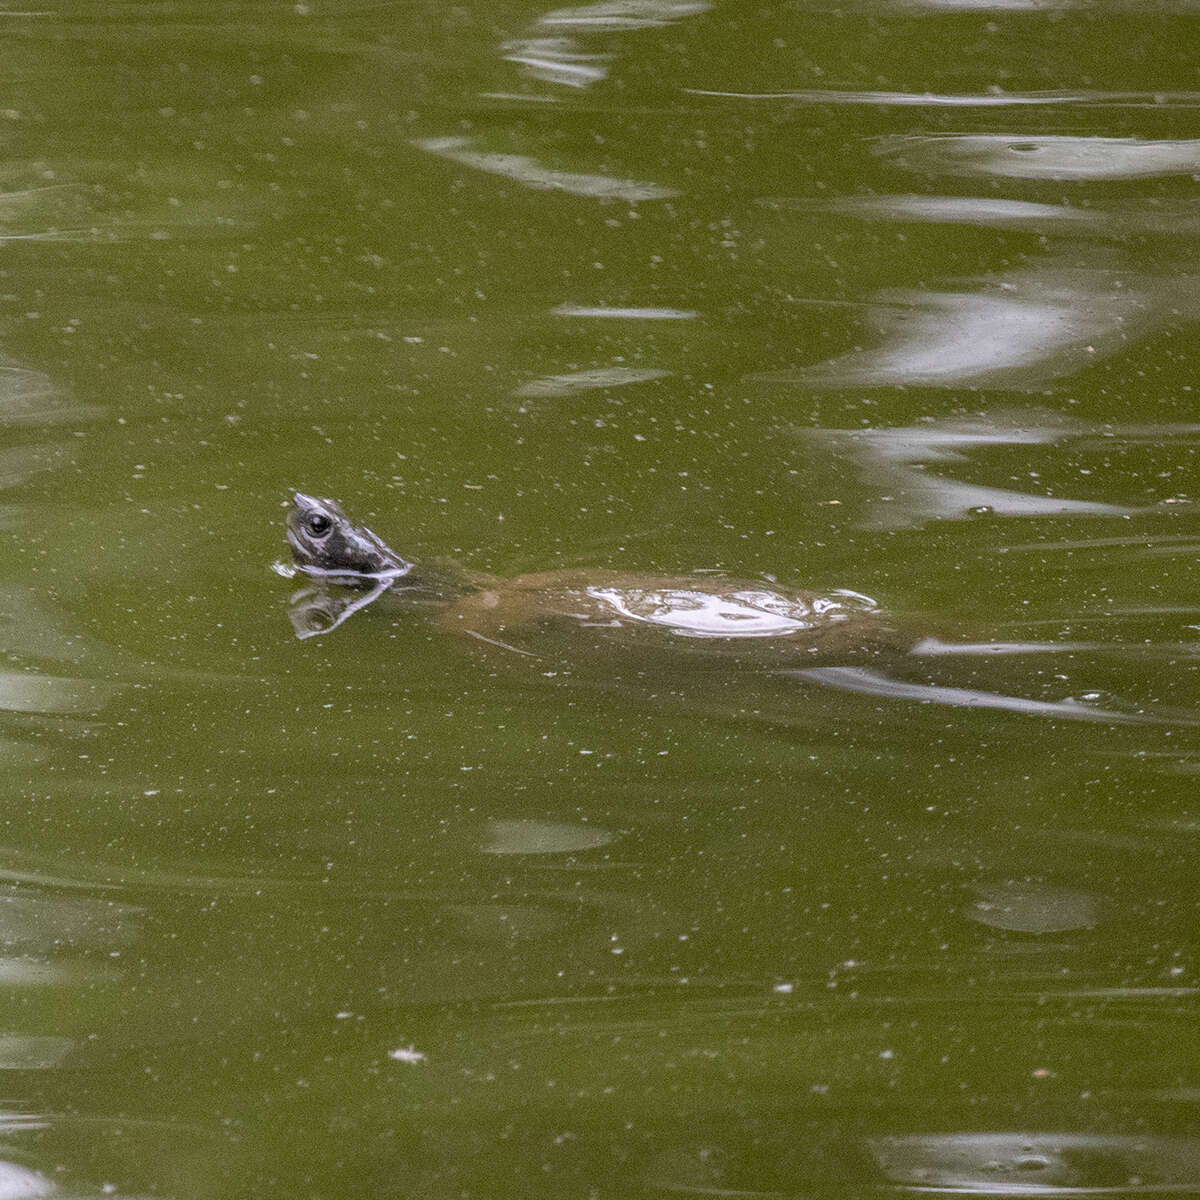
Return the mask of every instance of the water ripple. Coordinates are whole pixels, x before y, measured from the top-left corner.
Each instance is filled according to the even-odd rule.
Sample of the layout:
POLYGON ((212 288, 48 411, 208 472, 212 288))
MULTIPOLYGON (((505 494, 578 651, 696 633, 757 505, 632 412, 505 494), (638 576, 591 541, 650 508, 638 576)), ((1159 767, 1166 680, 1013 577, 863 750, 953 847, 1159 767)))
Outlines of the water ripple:
POLYGON ((668 376, 672 373, 664 369, 613 366, 545 376, 527 382, 516 389, 515 395, 523 397, 564 397, 587 391, 609 388, 650 381, 668 376))
POLYGON ((1073 698, 1060 701, 1040 701, 974 689, 911 683, 887 677, 865 668, 847 667, 820 667, 782 671, 778 674, 807 680, 836 689, 871 696, 964 708, 1000 710, 1029 715, 1079 721, 1112 724, 1151 724, 1200 725, 1200 718, 1190 713, 1167 713, 1129 712, 1094 706, 1073 698))
POLYGON ((1176 237, 1200 233, 1200 204, 1194 201, 1152 201, 1097 203, 1084 208, 1064 203, 1052 204, 992 197, 905 194, 869 196, 842 196, 827 200, 796 197, 762 197, 757 202, 763 207, 778 211, 813 213, 831 212, 861 220, 898 221, 920 224, 956 224, 1024 232, 1083 233, 1126 239, 1132 232, 1176 237))
POLYGON ((607 77, 614 55, 609 51, 585 49, 576 38, 583 35, 606 35, 667 26, 680 19, 706 12, 710 6, 708 0, 599 0, 594 3, 552 10, 539 16, 524 35, 503 44, 504 58, 522 67, 526 74, 545 83, 578 89, 590 87, 607 77))
POLYGON ((412 144, 422 150, 475 169, 509 178, 518 183, 537 190, 560 191, 589 198, 620 199, 629 202, 664 199, 678 194, 675 189, 654 183, 617 178, 606 175, 567 171, 543 165, 529 155, 486 151, 474 148, 470 138, 463 136, 447 136, 413 140, 412 144))
POLYGON ((694 311, 665 307, 645 307, 591 306, 563 303, 551 310, 551 315, 576 318, 628 320, 688 320, 697 318, 700 314, 694 311))
MULTIPOLYGON (((1026 410, 1020 414, 1002 411, 969 419, 940 421, 889 428, 805 431, 806 435, 851 458, 872 490, 864 523, 874 528, 897 528, 919 525, 931 520, 958 520, 980 512, 1008 516, 1070 516, 1125 517, 1139 511, 1161 511, 1154 507, 1139 509, 1109 502, 1042 494, 955 479, 924 469, 927 463, 966 463, 970 449, 994 446, 1056 446, 1094 436, 1099 431, 1093 425, 1066 420, 1048 411, 1026 410)), ((1111 453, 1113 446, 1142 437, 1137 427, 1108 426, 1096 449, 1099 454, 1111 453)), ((1165 424, 1157 427, 1157 444, 1196 438, 1198 426, 1165 424)))
POLYGON ((996 279, 979 279, 977 291, 886 289, 875 294, 866 311, 882 339, 876 347, 858 348, 811 366, 756 375, 757 380, 825 388, 978 385, 1028 392, 1127 349, 1132 342, 1200 310, 1195 278, 1181 274, 1168 279, 1104 268, 1074 269, 1047 259, 996 279))
POLYGON ((1173 107, 1190 108, 1200 106, 1200 92, 1153 93, 1149 92, 1053 91, 1018 93, 996 90, 979 93, 945 94, 922 92, 822 89, 802 89, 773 92, 739 92, 686 88, 686 94, 723 99, 880 107, 989 108, 1066 105, 1096 107, 1173 107))
POLYGON ((902 168, 922 174, 972 176, 982 175, 1045 181, 1089 181, 1149 178, 1200 172, 1200 139, 1152 140, 1119 137, 1052 135, 1028 137, 1004 134, 955 134, 938 136, 887 136, 876 142, 875 153, 902 168))
POLYGON ((965 1132, 870 1138, 866 1144, 886 1177, 903 1189, 967 1195, 1088 1195, 1186 1191, 1200 1187, 1200 1142, 1195 1139, 1081 1133, 965 1132))

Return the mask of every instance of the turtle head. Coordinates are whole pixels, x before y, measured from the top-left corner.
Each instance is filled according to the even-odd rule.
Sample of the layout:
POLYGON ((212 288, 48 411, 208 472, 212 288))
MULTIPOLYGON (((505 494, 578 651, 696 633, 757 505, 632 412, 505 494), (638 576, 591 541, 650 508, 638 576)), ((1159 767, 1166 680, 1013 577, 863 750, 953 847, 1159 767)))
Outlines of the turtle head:
POLYGON ((394 552, 376 535, 366 527, 354 525, 339 504, 331 499, 314 497, 298 492, 294 496, 287 520, 287 537, 297 566, 312 573, 340 573, 374 575, 391 572, 403 574, 412 566, 394 552))

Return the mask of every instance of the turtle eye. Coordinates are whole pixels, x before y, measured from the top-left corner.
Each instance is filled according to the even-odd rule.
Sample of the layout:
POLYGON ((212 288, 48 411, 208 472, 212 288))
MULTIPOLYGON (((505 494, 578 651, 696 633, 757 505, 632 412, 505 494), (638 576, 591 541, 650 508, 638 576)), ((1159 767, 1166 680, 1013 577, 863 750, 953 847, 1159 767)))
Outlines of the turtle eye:
POLYGON ((328 516, 322 513, 314 513, 305 518, 305 527, 310 534, 317 538, 324 538, 332 528, 333 522, 328 516))

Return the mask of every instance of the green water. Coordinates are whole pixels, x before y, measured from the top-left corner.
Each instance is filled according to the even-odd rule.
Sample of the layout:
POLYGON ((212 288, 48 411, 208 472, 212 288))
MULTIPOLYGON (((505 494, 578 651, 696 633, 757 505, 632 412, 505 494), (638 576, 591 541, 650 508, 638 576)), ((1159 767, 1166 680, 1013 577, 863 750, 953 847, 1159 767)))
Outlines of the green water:
POLYGON ((837 7, 632 0, 549 10, 532 5, 77 3, 0 13, 0 426, 0 650, 1 1196, 346 1197, 828 1196, 922 1189, 1036 1195, 1200 1191, 1197 876, 1200 841, 1200 520, 1196 513, 1200 36, 1194 4, 853 3, 837 7), (651 662, 523 644, 533 658, 444 633, 428 615, 375 603, 323 638, 293 637, 282 520, 293 489, 337 497, 404 555, 508 576, 571 567, 673 575, 707 572, 873 596, 916 641, 956 649, 787 674, 682 638, 651 662))

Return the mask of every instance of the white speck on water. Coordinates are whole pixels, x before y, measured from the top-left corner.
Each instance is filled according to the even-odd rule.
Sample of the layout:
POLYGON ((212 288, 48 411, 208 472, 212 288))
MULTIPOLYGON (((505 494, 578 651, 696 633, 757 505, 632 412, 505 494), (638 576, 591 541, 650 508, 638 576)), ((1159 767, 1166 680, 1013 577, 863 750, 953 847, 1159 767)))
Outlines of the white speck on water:
POLYGON ((395 1049, 389 1052, 388 1057, 392 1060, 409 1064, 418 1064, 426 1061, 426 1054, 417 1050, 411 1043, 409 1046, 395 1049))

